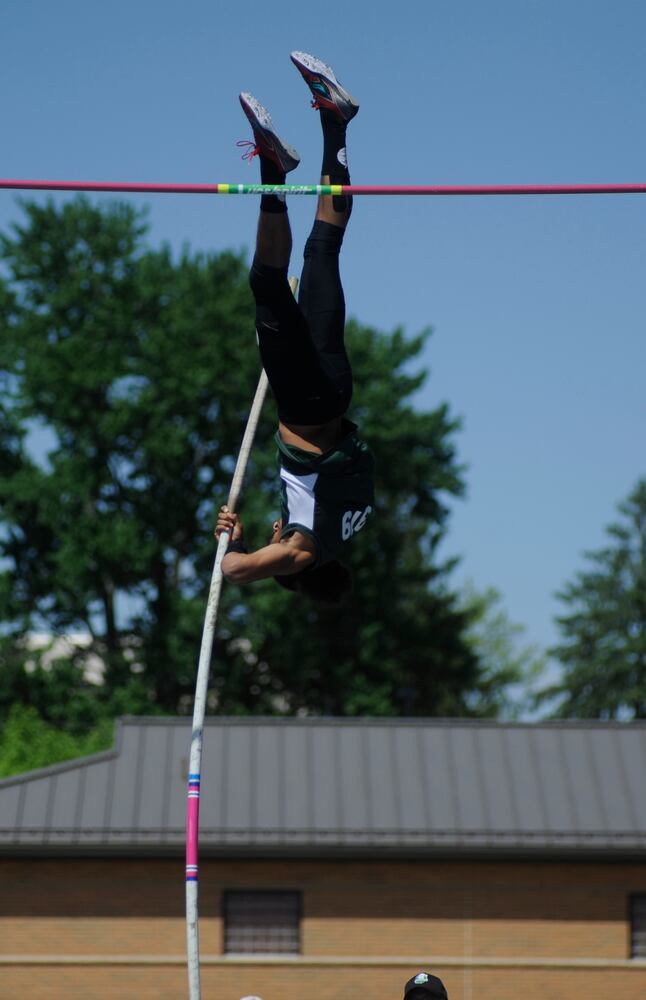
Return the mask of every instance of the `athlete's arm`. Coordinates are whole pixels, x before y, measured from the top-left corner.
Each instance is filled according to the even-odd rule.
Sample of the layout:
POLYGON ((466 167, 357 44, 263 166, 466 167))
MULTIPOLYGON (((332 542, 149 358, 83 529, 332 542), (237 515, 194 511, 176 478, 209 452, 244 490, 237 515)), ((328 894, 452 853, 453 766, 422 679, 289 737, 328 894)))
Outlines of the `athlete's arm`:
MULTIPOLYGON (((278 575, 293 575, 310 566, 316 557, 314 540, 298 532, 284 539, 279 539, 279 523, 277 522, 274 542, 251 553, 239 552, 231 552, 225 555, 222 564, 223 575, 230 582, 241 584, 253 582, 278 575)), ((215 534, 218 539, 223 530, 228 533, 231 541, 243 542, 243 527, 238 515, 231 512, 224 506, 219 510, 215 534)))
POLYGON ((298 573, 314 562, 315 558, 314 552, 301 547, 298 541, 292 536, 249 553, 232 552, 225 556, 222 563, 222 571, 225 578, 232 583, 243 584, 277 576, 285 576, 298 573))

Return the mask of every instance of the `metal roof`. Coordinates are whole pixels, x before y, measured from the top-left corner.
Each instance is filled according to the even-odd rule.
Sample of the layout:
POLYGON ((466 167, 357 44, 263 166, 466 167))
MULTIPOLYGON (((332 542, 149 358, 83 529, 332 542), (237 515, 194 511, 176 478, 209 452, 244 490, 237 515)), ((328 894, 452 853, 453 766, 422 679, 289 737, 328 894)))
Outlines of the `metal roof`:
MULTIPOLYGON (((386 854, 417 855, 495 854, 642 855, 646 849, 646 723, 521 723, 464 720, 209 718, 205 723, 200 832, 201 853, 312 855, 386 854)), ((180 853, 184 844, 187 769, 191 728, 189 720, 169 718, 123 718, 117 725, 115 745, 111 751, 0 781, 0 852, 180 853)))

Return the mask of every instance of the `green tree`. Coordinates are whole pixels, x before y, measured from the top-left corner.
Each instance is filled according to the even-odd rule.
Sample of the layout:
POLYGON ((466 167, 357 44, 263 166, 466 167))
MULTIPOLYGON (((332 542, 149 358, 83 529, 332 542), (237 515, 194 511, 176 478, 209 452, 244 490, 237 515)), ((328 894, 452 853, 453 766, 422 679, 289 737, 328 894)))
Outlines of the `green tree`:
POLYGON ((541 702, 558 699, 557 714, 562 717, 613 719, 646 718, 646 479, 641 479, 618 509, 623 518, 607 527, 610 544, 601 550, 585 553, 592 568, 577 573, 575 579, 557 595, 569 611, 556 619, 563 640, 550 652, 562 663, 563 673, 559 682, 540 694, 541 702))
POLYGON ((113 744, 113 724, 109 719, 105 719, 86 735, 75 736, 67 730, 45 723, 34 707, 16 704, 11 708, 0 732, 0 778, 107 749, 113 744))
MULTIPOLYGON (((258 372, 251 301, 243 258, 231 253, 172 256, 169 248, 151 249, 145 242, 145 219, 125 203, 100 208, 78 198, 63 206, 25 204, 26 219, 0 241, 7 279, 0 281, 0 387, 5 408, 0 412, 0 620, 4 621, 0 711, 15 701, 35 706, 43 719, 80 734, 118 712, 182 712, 190 709, 198 645, 214 552, 212 532, 216 506, 224 500, 258 372), (25 669, 24 636, 35 627, 56 635, 85 629, 92 642, 52 668, 25 669), (26 447, 25 430, 46 427, 54 442, 39 462, 26 447), (104 663, 104 684, 88 684, 84 667, 92 654, 104 663)), ((267 581, 248 588, 225 587, 214 653, 210 709, 217 712, 476 714, 491 711, 485 674, 465 635, 471 616, 449 587, 450 565, 439 565, 436 553, 448 520, 443 498, 464 488, 453 442, 458 423, 444 403, 427 413, 412 409, 410 399, 426 379, 426 372, 410 373, 429 333, 408 339, 398 330, 388 335, 351 321, 347 331, 357 382, 353 413, 376 454, 378 469, 377 527, 358 537, 354 560, 355 588, 351 601, 339 610, 323 610, 296 598, 267 581)), ((250 463, 241 511, 250 543, 263 544, 277 510, 272 405, 267 403, 250 463)))
POLYGON ((507 718, 518 718, 533 707, 531 691, 545 669, 547 656, 534 644, 524 642, 525 626, 512 622, 503 604, 500 592, 494 587, 488 587, 483 591, 476 590, 471 581, 467 581, 462 596, 462 607, 470 615, 470 624, 466 632, 467 641, 478 658, 481 666, 481 677, 479 689, 474 696, 478 714, 496 716, 503 715, 507 718))

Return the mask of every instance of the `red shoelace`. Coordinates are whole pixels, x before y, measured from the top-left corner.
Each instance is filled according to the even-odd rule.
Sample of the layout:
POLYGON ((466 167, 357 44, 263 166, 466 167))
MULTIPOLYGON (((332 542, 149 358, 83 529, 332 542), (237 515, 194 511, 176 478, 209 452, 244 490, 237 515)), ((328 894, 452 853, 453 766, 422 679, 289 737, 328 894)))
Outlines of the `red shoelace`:
POLYGON ((240 140, 235 143, 239 147, 247 147, 241 158, 250 162, 252 161, 255 156, 260 155, 260 149, 256 142, 248 140, 240 140))

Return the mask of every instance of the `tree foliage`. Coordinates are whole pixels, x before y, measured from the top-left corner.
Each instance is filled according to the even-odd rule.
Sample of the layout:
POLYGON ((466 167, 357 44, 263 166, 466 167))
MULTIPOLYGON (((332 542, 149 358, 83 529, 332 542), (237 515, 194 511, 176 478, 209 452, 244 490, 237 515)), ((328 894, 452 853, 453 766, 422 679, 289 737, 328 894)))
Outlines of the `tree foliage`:
POLYGON ((81 735, 75 735, 68 730, 45 722, 34 707, 14 703, 10 709, 0 732, 0 779, 18 773, 48 766, 52 764, 108 749, 113 743, 113 722, 105 717, 96 727, 81 735))
POLYGON ((646 718, 646 479, 641 479, 618 509, 622 519, 608 527, 609 544, 601 550, 585 553, 591 568, 580 572, 558 595, 568 611, 556 620, 563 640, 551 652, 563 665, 563 674, 560 682, 542 693, 541 700, 559 699, 557 714, 563 717, 614 719, 646 718))
MULTIPOLYGON (((81 197, 62 206, 24 204, 25 220, 0 240, 6 278, 0 284, 0 618, 3 622, 1 712, 16 701, 36 707, 42 718, 79 735, 117 712, 184 712, 190 709, 198 644, 214 553, 212 532, 217 505, 223 503, 259 369, 245 261, 234 253, 180 255, 147 246, 145 217, 123 202, 99 208, 81 197), (90 632, 91 642, 51 668, 25 669, 24 638, 34 627, 58 635, 80 630, 90 632), (89 656, 99 656, 104 664, 104 684, 90 684, 84 675, 89 656), (28 432, 45 428, 52 443, 44 456, 34 456, 28 432)), ((352 414, 376 454, 378 469, 376 526, 358 537, 354 556, 355 590, 346 607, 321 609, 265 581, 247 588, 225 587, 215 646, 209 707, 218 713, 475 714, 491 712, 490 679, 465 636, 473 612, 460 606, 449 584, 450 567, 438 564, 437 547, 446 529, 447 511, 443 499, 464 489, 453 440, 459 425, 443 402, 427 412, 412 408, 411 401, 427 372, 410 373, 430 332, 407 339, 399 329, 388 335, 351 320, 346 331, 357 382, 352 414)), ((278 508, 273 445, 274 406, 267 402, 250 462, 241 511, 250 544, 263 545, 278 508)))
POLYGON ((462 606, 471 618, 466 633, 467 641, 478 658, 481 666, 480 688, 476 695, 478 712, 494 717, 502 714, 507 718, 518 718, 525 712, 533 708, 532 688, 545 669, 546 655, 534 644, 525 642, 525 626, 512 622, 504 606, 500 592, 491 586, 482 591, 476 590, 472 582, 467 580, 462 596, 462 606))

